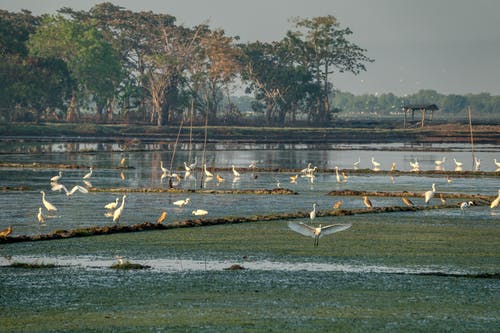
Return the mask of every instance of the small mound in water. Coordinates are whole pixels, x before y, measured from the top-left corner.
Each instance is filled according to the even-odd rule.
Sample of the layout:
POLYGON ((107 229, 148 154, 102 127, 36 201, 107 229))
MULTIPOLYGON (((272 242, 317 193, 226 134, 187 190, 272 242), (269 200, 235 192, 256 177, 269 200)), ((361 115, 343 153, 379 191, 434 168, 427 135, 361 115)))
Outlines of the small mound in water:
POLYGON ((237 264, 234 264, 227 268, 224 269, 227 270, 233 271, 237 270, 244 270, 246 269, 242 266, 237 264))
POLYGON ((18 268, 32 269, 47 268, 54 268, 58 266, 54 264, 34 263, 27 263, 15 262, 9 265, 11 266, 9 267, 18 268))
POLYGON ((152 267, 150 266, 132 263, 128 261, 126 261, 122 263, 117 263, 112 265, 111 267, 112 269, 131 270, 144 269, 148 269, 152 267))

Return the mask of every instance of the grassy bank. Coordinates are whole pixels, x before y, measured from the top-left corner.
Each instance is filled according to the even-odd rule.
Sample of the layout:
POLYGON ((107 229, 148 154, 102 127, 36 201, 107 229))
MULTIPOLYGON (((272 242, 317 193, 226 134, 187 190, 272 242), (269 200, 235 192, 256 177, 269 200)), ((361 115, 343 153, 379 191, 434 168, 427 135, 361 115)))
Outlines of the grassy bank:
MULTIPOLYGON (((323 143, 330 142, 334 143, 399 142, 470 142, 470 132, 468 126, 455 124, 434 126, 414 129, 377 128, 357 127, 354 122, 352 127, 321 128, 311 127, 306 128, 288 127, 284 128, 270 127, 241 127, 209 126, 207 132, 208 141, 234 141, 264 143, 280 142, 291 143, 323 143)), ((51 138, 65 136, 68 140, 75 137, 80 140, 91 137, 98 137, 104 140, 129 139, 152 140, 170 140, 175 141, 179 132, 179 125, 165 127, 117 124, 110 125, 102 124, 18 124, 0 124, 0 137, 44 137, 48 140, 51 138)), ((500 144, 500 126, 488 126, 482 125, 474 127, 474 138, 476 143, 485 143, 500 144)), ((203 142, 205 135, 205 128, 201 126, 195 126, 191 129, 186 126, 180 132, 180 141, 188 141, 192 135, 192 141, 203 142)))

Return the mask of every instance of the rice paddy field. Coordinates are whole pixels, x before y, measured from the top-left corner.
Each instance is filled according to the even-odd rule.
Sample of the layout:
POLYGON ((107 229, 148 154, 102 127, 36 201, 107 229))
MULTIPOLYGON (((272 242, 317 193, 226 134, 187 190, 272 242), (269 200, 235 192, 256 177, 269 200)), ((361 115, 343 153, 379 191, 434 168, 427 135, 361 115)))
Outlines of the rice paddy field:
MULTIPOLYGON (((212 145, 206 152, 207 169, 224 177, 224 181, 202 177, 201 162, 203 157, 199 147, 178 146, 175 155, 171 146, 160 144, 130 148, 116 144, 84 143, 78 144, 21 142, 17 144, 0 144, 0 228, 12 227, 12 234, 0 242, 0 332, 313 332, 379 331, 402 332, 498 332, 500 325, 500 208, 491 209, 488 204, 497 196, 500 184, 493 159, 500 156, 497 146, 476 146, 476 157, 481 160, 480 172, 460 174, 453 160, 461 161, 464 172, 474 170, 469 150, 462 146, 407 147, 402 145, 309 147, 299 146, 212 145), (228 223, 208 226, 186 227, 39 241, 10 242, 21 235, 44 235, 64 230, 155 222, 164 210, 168 213, 163 224, 169 227, 181 221, 254 216, 266 217, 301 212, 303 217, 263 219, 247 223, 228 223), (391 192, 410 191, 420 193, 430 190, 434 182, 437 194, 425 205, 423 196, 410 197, 415 206, 433 208, 411 211, 349 213, 367 209, 360 196, 335 196, 328 193, 345 190, 391 192), (313 246, 313 238, 296 233, 287 226, 291 222, 311 225, 352 224, 349 229, 320 238, 318 247, 313 246), (90 189, 89 193, 77 192, 68 198, 63 192, 51 191, 50 178, 60 171, 63 175, 59 182, 69 188, 79 184, 90 189), (173 184, 180 191, 146 192, 141 189, 167 190, 169 184, 161 176, 160 161, 173 172, 180 174, 183 178, 173 184), (123 194, 127 195, 119 222, 106 217, 104 205, 118 198, 121 204, 123 194), (231 192, 246 189, 272 189, 277 187, 289 189, 297 194, 256 194, 231 192), (318 167, 313 181, 298 172, 309 164, 318 167), (453 171, 450 175, 429 173, 444 156, 443 171, 453 171), (196 156, 197 164, 191 176, 185 178, 184 161, 192 164, 196 156), (41 190, 58 211, 47 211, 42 204, 41 190), (115 269, 120 260, 134 264, 140 269, 115 269), (328 215, 338 200, 346 214, 328 215), (337 183, 335 165, 349 177, 337 183), (90 166, 95 167, 88 185, 82 181, 90 166), (476 204, 464 210, 459 209, 460 202, 471 200, 476 204), (317 203, 318 215, 312 222, 307 215, 317 203), (371 157, 381 163, 380 172, 372 171, 371 157), (192 210, 207 209, 207 216, 192 216, 192 210), (190 202, 182 207, 174 206, 174 201, 190 198, 190 202), (420 171, 410 172, 410 162, 419 161, 420 171), (393 162, 402 173, 387 174, 393 162), (39 207, 45 219, 43 224, 36 221, 39 207), (453 198, 450 194, 470 195, 471 199, 453 198), (353 163, 360 160, 358 168, 368 172, 357 173, 353 163), (289 177, 299 173, 297 183, 291 183, 289 177), (242 174, 234 178, 231 165, 242 174), (446 205, 441 204, 439 194, 444 194, 446 205), (256 169, 247 168, 255 160, 256 169)), ((404 206, 399 196, 371 196, 374 208, 404 206)))

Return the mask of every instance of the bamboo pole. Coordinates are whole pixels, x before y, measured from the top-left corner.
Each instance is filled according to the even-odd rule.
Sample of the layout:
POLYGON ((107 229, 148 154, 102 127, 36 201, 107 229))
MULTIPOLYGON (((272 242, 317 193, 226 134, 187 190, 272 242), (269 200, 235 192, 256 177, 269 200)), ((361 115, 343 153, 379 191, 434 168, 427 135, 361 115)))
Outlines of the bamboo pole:
POLYGON ((470 135, 471 146, 472 160, 472 164, 471 171, 474 171, 475 160, 474 147, 473 133, 472 122, 471 109, 469 105, 468 110, 469 123, 470 135))

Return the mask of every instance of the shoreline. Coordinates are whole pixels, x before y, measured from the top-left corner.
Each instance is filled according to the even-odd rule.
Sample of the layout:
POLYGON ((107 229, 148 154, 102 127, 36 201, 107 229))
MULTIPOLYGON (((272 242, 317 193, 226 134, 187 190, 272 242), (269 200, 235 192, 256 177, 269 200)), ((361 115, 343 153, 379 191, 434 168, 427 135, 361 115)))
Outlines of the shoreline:
MULTIPOLYGON (((449 143, 470 143, 470 130, 467 125, 450 124, 446 125, 432 125, 416 129, 400 129, 355 127, 319 128, 311 127, 297 128, 293 127, 283 128, 220 126, 208 126, 207 131, 207 143, 281 143, 286 144, 299 143, 308 144, 331 143, 391 143, 400 142, 416 144, 449 143)), ((101 142, 116 142, 125 141, 133 143, 134 140, 145 142, 175 142, 179 137, 179 142, 204 143, 205 128, 200 125, 192 128, 184 127, 180 132, 178 126, 168 126, 160 128, 153 126, 127 125, 65 124, 1 124, 0 129, 0 141, 14 141, 18 140, 52 142, 63 139, 67 142, 85 142, 97 140, 101 142)), ((500 125, 478 125, 473 127, 474 144, 493 144, 500 145, 500 125)))

